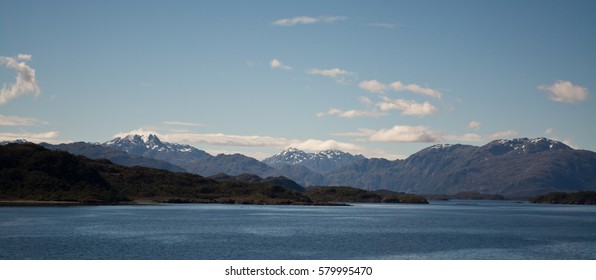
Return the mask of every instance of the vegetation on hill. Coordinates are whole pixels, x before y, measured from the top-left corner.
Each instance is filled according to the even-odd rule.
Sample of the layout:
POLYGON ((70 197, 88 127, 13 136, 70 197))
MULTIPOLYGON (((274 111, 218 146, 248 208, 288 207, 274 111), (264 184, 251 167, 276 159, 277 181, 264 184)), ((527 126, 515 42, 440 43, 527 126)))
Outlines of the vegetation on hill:
POLYGON ((341 202, 372 203, 417 203, 426 204, 428 203, 422 196, 411 194, 400 193, 386 190, 374 191, 370 191, 349 187, 325 186, 320 187, 315 187, 307 188, 306 194, 314 201, 341 202))
POLYGON ((549 193, 545 195, 538 196, 531 200, 532 203, 560 204, 575 204, 592 205, 596 205, 596 192, 592 191, 584 191, 582 192, 565 193, 563 192, 555 192, 549 193))

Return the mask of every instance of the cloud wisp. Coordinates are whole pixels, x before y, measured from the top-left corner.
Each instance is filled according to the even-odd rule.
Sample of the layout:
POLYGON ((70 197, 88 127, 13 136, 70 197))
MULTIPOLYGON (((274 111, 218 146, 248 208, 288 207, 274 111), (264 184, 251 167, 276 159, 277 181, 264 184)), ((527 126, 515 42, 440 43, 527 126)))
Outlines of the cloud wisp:
POLYGON ((342 69, 337 68, 329 69, 323 69, 313 68, 306 71, 306 73, 313 75, 319 75, 329 77, 334 77, 348 75, 353 75, 353 73, 342 69))
POLYGON ((327 115, 332 116, 334 115, 343 118, 369 117, 378 117, 382 116, 387 115, 387 113, 379 112, 375 110, 349 110, 345 111, 340 109, 335 108, 331 108, 326 112, 320 112, 315 115, 318 117, 322 117, 327 115))
POLYGON ((554 101, 572 104, 584 101, 588 99, 589 93, 587 88, 576 85, 569 81, 560 80, 551 85, 541 85, 537 88, 547 93, 550 99, 554 101))
POLYGON ((31 94, 39 97, 40 89, 36 81, 35 70, 25 63, 31 60, 32 56, 28 54, 18 54, 17 57, 10 57, 0 56, 0 64, 17 72, 16 80, 12 85, 8 86, 4 85, 0 90, 0 105, 8 103, 11 100, 20 96, 31 94))
POLYGON ((284 27, 299 25, 303 25, 319 23, 332 23, 345 20, 348 18, 344 16, 322 16, 318 17, 302 16, 296 16, 298 17, 280 19, 273 22, 273 25, 284 27))
POLYGON ((359 83, 359 87, 370 92, 377 93, 384 93, 388 86, 376 80, 366 80, 368 81, 363 81, 359 83))
POLYGON ((390 128, 375 130, 373 129, 361 128, 354 132, 348 132, 334 133, 331 135, 341 136, 366 137, 355 140, 361 142, 372 142, 421 143, 438 143, 447 141, 450 142, 486 142, 499 139, 505 139, 514 137, 518 135, 517 131, 509 130, 499 131, 485 135, 481 135, 473 133, 467 133, 462 135, 450 134, 435 130, 425 126, 396 125, 390 128))
POLYGON ((0 140, 14 141, 16 140, 23 139, 31 142, 38 143, 44 142, 53 143, 58 143, 59 132, 55 131, 50 131, 48 132, 33 133, 27 132, 14 133, 8 132, 0 132, 0 140))
POLYGON ((395 110, 401 111, 401 115, 416 115, 420 116, 429 115, 433 115, 437 113, 437 109, 433 105, 426 101, 422 103, 417 102, 413 100, 397 99, 392 99, 384 96, 382 101, 377 104, 382 111, 386 111, 395 110))
POLYGON ((348 81, 347 77, 352 75, 353 77, 354 73, 343 69, 338 68, 326 69, 311 68, 311 69, 306 70, 306 73, 312 75, 318 75, 326 77, 332 78, 338 83, 343 84, 347 84, 351 81, 348 81))
POLYGON ((476 130, 480 129, 481 123, 479 121, 473 120, 469 122, 467 127, 470 129, 476 130))
POLYGON ((30 118, 14 116, 9 116, 0 114, 0 126, 33 126, 37 125, 48 124, 47 122, 38 120, 34 118, 30 118))
POLYGON ((274 59, 271 60, 269 64, 272 69, 279 69, 287 71, 293 70, 291 69, 293 68, 287 65, 286 65, 279 60, 274 58, 274 59))
POLYGON ((517 131, 509 130, 502 130, 504 131, 499 131, 485 135, 481 135, 473 133, 468 133, 461 135, 445 135, 444 138, 449 141, 466 142, 487 142, 500 139, 506 139, 514 137, 518 135, 517 131))
POLYGON ((178 126, 191 126, 196 127, 205 126, 204 124, 188 122, 176 121, 164 121, 163 123, 167 125, 178 126))
POLYGON ((442 95, 440 91, 431 88, 425 87, 415 84, 405 84, 400 81, 396 81, 389 84, 385 84, 380 82, 376 80, 366 80, 359 83, 359 87, 370 92, 377 93, 384 93, 388 90, 399 91, 407 91, 422 95, 439 99, 441 99, 442 95))
POLYGON ((371 133, 368 138, 368 141, 373 142, 421 142, 425 143, 440 142, 443 138, 441 133, 433 131, 428 128, 424 126, 404 126, 396 125, 391 128, 387 129, 383 129, 375 131, 368 131, 371 133))

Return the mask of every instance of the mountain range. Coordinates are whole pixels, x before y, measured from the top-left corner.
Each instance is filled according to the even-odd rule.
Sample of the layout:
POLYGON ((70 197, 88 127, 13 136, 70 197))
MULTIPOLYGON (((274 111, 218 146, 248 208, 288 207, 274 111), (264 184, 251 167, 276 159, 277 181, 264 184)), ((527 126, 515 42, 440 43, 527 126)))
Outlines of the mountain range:
POLYGON ((351 181, 355 185, 365 188, 384 188, 399 191, 423 194, 455 194, 461 192, 473 192, 504 195, 510 197, 525 197, 557 191, 566 192, 588 190, 596 190, 596 153, 583 150, 576 150, 560 142, 543 138, 522 138, 510 140, 497 140, 480 147, 468 145, 435 145, 417 152, 404 160, 390 161, 379 159, 367 159, 327 174, 325 184, 334 185, 351 181))
POLYGON ((596 152, 574 149, 558 141, 545 138, 501 140, 496 140, 482 146, 462 145, 435 145, 422 150, 403 160, 390 160, 378 158, 368 158, 335 150, 307 153, 298 149, 290 148, 262 161, 240 154, 213 156, 192 146, 163 142, 155 135, 129 135, 124 137, 118 137, 102 144, 79 142, 59 145, 43 144, 47 149, 60 150, 96 159, 103 158, 127 166, 142 166, 198 174, 202 176, 220 176, 226 174, 237 180, 239 175, 253 174, 259 177, 283 177, 294 181, 303 186, 327 185, 332 186, 350 186, 372 190, 385 189, 395 191, 422 194, 456 194, 462 192, 472 192, 503 195, 509 197, 528 197, 555 191, 569 192, 573 191, 596 190, 596 152))

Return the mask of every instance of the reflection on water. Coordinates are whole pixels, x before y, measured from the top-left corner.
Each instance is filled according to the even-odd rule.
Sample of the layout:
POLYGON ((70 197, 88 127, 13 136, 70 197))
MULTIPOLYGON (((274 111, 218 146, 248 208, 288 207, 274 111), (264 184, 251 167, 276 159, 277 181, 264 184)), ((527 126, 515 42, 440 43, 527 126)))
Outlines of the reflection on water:
POLYGON ((596 259, 596 207, 584 206, 537 205, 504 201, 441 201, 425 205, 378 204, 359 204, 349 207, 291 206, 216 205, 87 206, 82 207, 0 207, 0 259, 596 259))

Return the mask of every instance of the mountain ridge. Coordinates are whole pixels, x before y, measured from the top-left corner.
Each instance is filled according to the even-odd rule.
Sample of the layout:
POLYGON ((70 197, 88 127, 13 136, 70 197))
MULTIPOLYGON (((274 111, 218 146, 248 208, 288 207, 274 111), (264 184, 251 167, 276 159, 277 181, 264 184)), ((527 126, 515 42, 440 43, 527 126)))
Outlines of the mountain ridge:
MULTIPOLYGON (((102 147, 117 151, 148 158, 157 161, 151 164, 166 163, 179 167, 185 171, 209 177, 223 172, 235 177, 248 172, 261 177, 285 177, 294 181, 303 186, 350 186, 373 190, 380 189, 421 194, 445 194, 449 195, 465 192, 496 194, 511 197, 540 195, 546 192, 596 190, 596 152, 574 149, 561 142, 542 137, 536 138, 523 138, 495 140, 481 146, 458 144, 436 144, 421 150, 402 160, 389 160, 381 158, 367 158, 335 150, 307 153, 298 149, 290 148, 262 161, 240 154, 213 156, 203 151, 190 146, 163 142, 156 136, 129 135, 124 137, 118 137, 104 143, 102 147), (306 161, 327 160, 337 165, 326 172, 317 172, 304 164, 306 161)), ((67 146, 77 144, 62 144, 67 146)))
POLYGON ((355 161, 366 158, 361 155, 353 155, 349 153, 338 150, 324 150, 313 153, 309 153, 295 148, 289 148, 277 154, 263 160, 263 162, 275 168, 279 168, 285 165, 301 165, 306 167, 315 172, 323 174, 330 172, 338 168, 349 164, 355 161))

